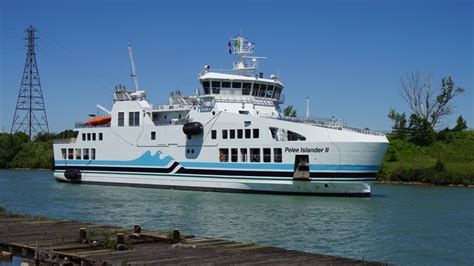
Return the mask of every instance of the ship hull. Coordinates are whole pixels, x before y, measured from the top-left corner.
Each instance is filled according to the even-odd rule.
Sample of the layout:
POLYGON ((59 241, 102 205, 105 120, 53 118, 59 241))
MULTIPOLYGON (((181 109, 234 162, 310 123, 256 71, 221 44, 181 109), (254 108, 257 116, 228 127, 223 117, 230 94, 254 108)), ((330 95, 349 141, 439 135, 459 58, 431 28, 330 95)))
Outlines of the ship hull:
POLYGON ((71 180, 65 177, 65 170, 56 170, 54 174, 57 181, 73 183, 139 187, 152 188, 223 192, 244 193, 267 194, 308 195, 347 196, 358 196, 365 197, 370 196, 372 186, 374 181, 374 177, 360 178, 333 177, 325 179, 319 178, 312 178, 308 181, 302 181, 294 180, 290 177, 286 178, 282 177, 262 177, 256 176, 250 177, 222 176, 203 176, 179 174, 165 174, 147 173, 139 172, 135 173, 129 172, 102 172, 81 170, 81 176, 80 180, 71 180))

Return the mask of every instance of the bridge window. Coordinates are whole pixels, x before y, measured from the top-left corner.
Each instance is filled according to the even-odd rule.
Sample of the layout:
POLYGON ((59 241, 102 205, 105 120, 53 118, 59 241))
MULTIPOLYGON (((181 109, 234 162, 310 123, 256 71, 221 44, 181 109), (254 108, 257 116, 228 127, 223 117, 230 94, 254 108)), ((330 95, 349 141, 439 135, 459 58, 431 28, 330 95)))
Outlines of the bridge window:
POLYGON ((243 83, 242 94, 243 95, 250 95, 251 85, 251 83, 243 83))
POLYGON ((254 83, 253 85, 252 96, 258 96, 258 91, 260 87, 260 84, 258 83, 254 83))
POLYGON ((265 84, 261 84, 259 92, 259 95, 257 96, 261 97, 265 97, 267 85, 265 84))
POLYGON ((118 115, 118 125, 119 127, 123 127, 124 125, 124 112, 119 112, 118 115))
POLYGON ((215 130, 211 130, 211 137, 212 139, 216 139, 217 137, 217 131, 215 130))
POLYGON ((260 149, 258 148, 251 148, 250 151, 250 162, 260 162, 260 149))
POLYGON ((204 94, 208 95, 209 94, 210 94, 209 86, 210 87, 209 81, 206 81, 202 82, 202 83, 204 91, 204 94))
POLYGON ((231 83, 229 82, 223 81, 222 84, 222 88, 230 88, 231 87, 231 83))
POLYGON ((240 89, 242 87, 242 83, 240 82, 233 82, 232 84, 232 88, 235 88, 240 89))
POLYGON ((219 81, 212 81, 212 93, 215 94, 219 94, 220 92, 221 82, 219 81))
POLYGON ((222 162, 228 162, 229 158, 229 153, 228 149, 219 149, 219 161, 222 162))
POLYGON ((236 148, 232 148, 231 151, 231 162, 237 162, 238 160, 238 149, 236 148))
POLYGON ((281 163, 282 161, 282 149, 280 148, 274 148, 274 162, 277 163, 281 163))
POLYGON ((282 88, 278 86, 275 87, 275 93, 274 91, 273 98, 275 99, 279 99, 281 94, 282 88))
POLYGON ((140 125, 139 121, 140 117, 139 112, 129 112, 129 126, 138 126, 140 125))
POLYGON ((265 97, 270 98, 273 96, 273 90, 274 86, 273 85, 269 85, 267 88, 266 95, 265 97))

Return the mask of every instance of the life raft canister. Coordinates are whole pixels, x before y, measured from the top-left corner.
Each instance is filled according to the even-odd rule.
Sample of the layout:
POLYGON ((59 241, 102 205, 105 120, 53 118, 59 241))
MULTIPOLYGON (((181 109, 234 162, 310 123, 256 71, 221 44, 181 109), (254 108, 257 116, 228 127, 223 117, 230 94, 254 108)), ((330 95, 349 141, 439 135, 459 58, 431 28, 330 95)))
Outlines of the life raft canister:
POLYGON ((189 122, 183 125, 183 130, 184 134, 189 135, 187 136, 194 135, 198 135, 202 133, 203 131, 203 125, 199 122, 189 122))

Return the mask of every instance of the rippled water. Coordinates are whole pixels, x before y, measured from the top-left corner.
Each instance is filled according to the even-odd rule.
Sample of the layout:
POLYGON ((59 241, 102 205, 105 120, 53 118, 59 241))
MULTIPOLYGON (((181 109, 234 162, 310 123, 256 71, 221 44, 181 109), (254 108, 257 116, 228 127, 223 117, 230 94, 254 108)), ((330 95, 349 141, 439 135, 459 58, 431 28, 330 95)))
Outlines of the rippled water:
POLYGON ((127 226, 138 223, 146 227, 166 230, 179 228, 188 234, 267 244, 298 250, 399 264, 461 264, 472 265, 474 261, 474 188, 435 187, 403 185, 376 185, 373 198, 363 198, 254 195, 242 194, 201 192, 67 184, 55 182, 50 171, 16 171, 0 170, 0 206, 17 213, 127 226))

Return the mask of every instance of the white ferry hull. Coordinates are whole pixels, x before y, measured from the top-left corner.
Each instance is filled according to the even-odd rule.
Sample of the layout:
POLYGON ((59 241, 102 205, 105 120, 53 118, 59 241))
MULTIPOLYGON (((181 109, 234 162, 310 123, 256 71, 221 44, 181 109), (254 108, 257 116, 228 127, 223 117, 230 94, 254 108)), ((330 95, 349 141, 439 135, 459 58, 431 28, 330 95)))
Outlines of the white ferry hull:
MULTIPOLYGON (((239 178, 230 176, 214 177, 204 177, 192 175, 169 174, 161 175, 142 173, 92 173, 88 171, 82 171, 79 183, 90 184, 115 185, 155 188, 172 189, 225 192, 250 193, 279 194, 318 195, 362 196, 370 196, 373 178, 359 179, 351 179, 343 178, 343 180, 334 181, 324 180, 319 181, 315 179, 308 181, 296 181, 291 178, 271 177, 266 178, 256 177, 243 177, 239 178)), ((64 171, 57 170, 54 174, 57 181, 64 182, 75 182, 65 178, 64 171)))

